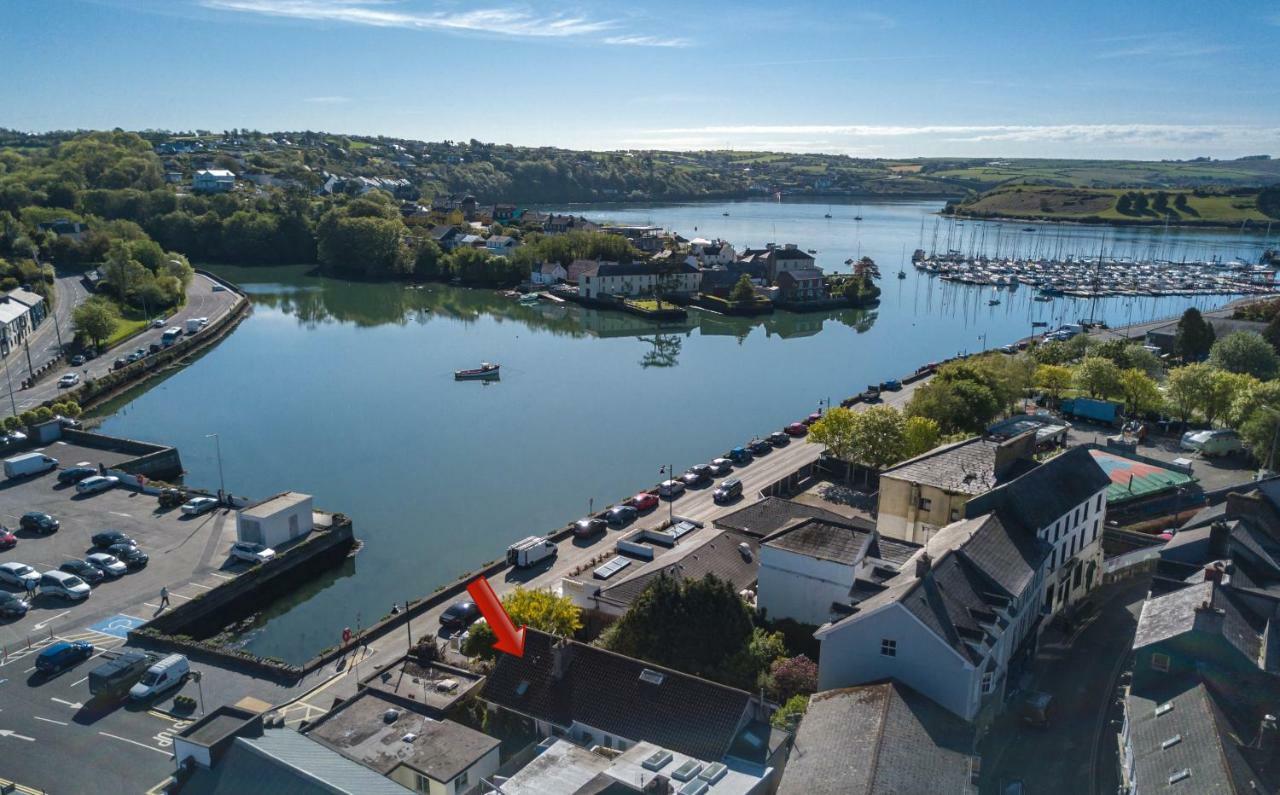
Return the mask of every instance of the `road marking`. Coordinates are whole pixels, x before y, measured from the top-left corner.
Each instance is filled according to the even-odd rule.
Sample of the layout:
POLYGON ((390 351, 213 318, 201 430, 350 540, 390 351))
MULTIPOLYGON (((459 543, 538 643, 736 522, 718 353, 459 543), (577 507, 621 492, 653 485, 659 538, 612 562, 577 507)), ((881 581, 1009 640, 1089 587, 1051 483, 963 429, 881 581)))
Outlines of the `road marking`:
POLYGON ((126 518, 132 518, 131 514, 121 512, 109 511, 109 514, 126 518))
POLYGON ((174 592, 169 595, 186 600, 190 600, 193 598, 174 592))
POLYGON ((52 622, 70 613, 72 611, 67 610, 32 626, 34 630, 42 630, 52 622))
POLYGON ((52 719, 45 718, 40 716, 33 716, 34 719, 63 726, 68 726, 69 724, 65 722, 52 719))
POLYGON ((167 757, 172 756, 169 752, 144 743, 105 732, 99 731, 100 735, 132 744, 150 750, 163 754, 167 757))
POLYGON ((0 729, 0 737, 11 737, 30 742, 34 742, 35 738, 22 735, 17 733, 12 730, 4 729, 0 729))
POLYGON ((73 683, 72 683, 71 687, 76 687, 87 680, 88 678, 87 676, 83 678, 73 683))
POLYGON ((32 667, 25 670, 24 673, 29 673, 35 670, 36 670, 34 665, 32 667))
POLYGON ((122 640, 126 639, 129 631, 144 623, 143 619, 124 614, 118 614, 86 627, 91 631, 115 637, 122 640))
POLYGON ((215 572, 210 572, 211 576, 226 580, 231 580, 235 578, 230 575, 226 575, 215 572))
POLYGON ((74 709, 81 709, 84 705, 79 702, 71 702, 55 697, 51 697, 52 702, 53 701, 74 709))
POLYGON ((193 582, 190 585, 201 588, 205 590, 212 590, 212 587, 199 583, 193 582))

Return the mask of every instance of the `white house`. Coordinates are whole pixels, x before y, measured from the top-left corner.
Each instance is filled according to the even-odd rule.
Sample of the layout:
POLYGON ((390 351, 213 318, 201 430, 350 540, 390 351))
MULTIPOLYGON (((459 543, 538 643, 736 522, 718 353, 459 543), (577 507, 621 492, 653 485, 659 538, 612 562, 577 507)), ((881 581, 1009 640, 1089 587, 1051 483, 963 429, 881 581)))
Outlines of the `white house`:
POLYGON ((634 297, 654 294, 659 282, 659 274, 653 266, 645 263, 632 263, 628 264, 601 262, 581 273, 578 280, 578 294, 585 298, 620 295, 628 297, 634 297))
POLYGON ((690 257, 694 260, 690 263, 704 267, 727 266, 736 260, 737 254, 733 245, 723 240, 718 239, 713 241, 702 238, 696 238, 690 242, 690 257))
POLYGON ((237 539, 241 541, 264 544, 269 547, 276 547, 309 533, 313 527, 312 496, 296 492, 284 492, 241 509, 237 514, 237 539))
POLYGON ((549 286, 564 282, 567 278, 567 271, 559 262, 544 263, 531 269, 530 282, 535 285, 549 286))
POLYGON ((670 272, 662 275, 659 279, 661 292, 666 295, 690 298, 700 291, 703 274, 696 266, 683 262, 670 272))
POLYGON ((812 517, 798 522, 765 538, 761 544, 757 591, 758 604, 770 619, 789 618, 804 624, 821 625, 849 613, 851 605, 879 590, 879 584, 897 574, 903 563, 920 548, 917 544, 880 537, 876 530, 812 517))
POLYGON ((193 190, 201 192, 223 192, 230 191, 235 185, 235 173, 225 169, 203 169, 195 172, 193 179, 193 190))
POLYGON ((1011 660, 1023 642, 1038 626, 1045 567, 1050 551, 1048 544, 1005 527, 994 515, 958 521, 939 530, 877 594, 854 605, 852 615, 821 627, 814 635, 820 641, 819 690, 854 686, 891 678, 907 684, 966 721, 984 723, 997 712, 1003 702, 1011 660))
POLYGON ((21 343, 33 328, 31 312, 31 308, 24 303, 4 295, 0 300, 0 355, 7 356, 10 351, 21 343))

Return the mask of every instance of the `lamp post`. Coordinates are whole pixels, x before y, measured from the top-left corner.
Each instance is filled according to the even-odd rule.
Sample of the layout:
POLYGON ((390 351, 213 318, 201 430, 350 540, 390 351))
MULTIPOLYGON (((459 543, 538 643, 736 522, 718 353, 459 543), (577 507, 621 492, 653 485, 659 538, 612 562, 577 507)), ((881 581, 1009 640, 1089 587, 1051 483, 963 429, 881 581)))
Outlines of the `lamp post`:
POLYGON ((19 414, 16 405, 9 369, 9 364, 6 358, 4 370, 8 387, 9 395, 11 399, 11 405, 14 418, 19 414))
POLYGON ((191 678, 194 679, 198 686, 198 690, 200 701, 200 711, 201 715, 205 715, 205 710, 203 704, 202 672, 198 670, 191 670, 191 678))
POLYGON ((215 438, 215 443, 217 456, 219 476, 219 499, 223 501, 226 497, 222 459, 220 451, 220 437, 218 433, 206 434, 205 438, 215 438))
MULTIPOLYGON (((674 494, 669 487, 667 496, 669 509, 669 524, 674 524, 674 494)), ((674 481, 674 468, 671 463, 660 468, 660 474, 665 474, 668 480, 674 481)), ((661 492, 661 484, 658 492, 661 492)))

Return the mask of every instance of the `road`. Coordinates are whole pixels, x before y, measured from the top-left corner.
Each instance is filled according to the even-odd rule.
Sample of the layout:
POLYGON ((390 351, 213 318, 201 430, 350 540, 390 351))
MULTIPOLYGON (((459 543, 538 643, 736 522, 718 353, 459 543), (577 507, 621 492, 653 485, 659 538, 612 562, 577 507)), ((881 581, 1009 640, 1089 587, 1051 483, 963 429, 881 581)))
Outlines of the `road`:
MULTIPOLYGON (((176 326, 184 329, 187 318, 206 317, 211 321, 232 309, 238 297, 237 293, 226 289, 215 291, 213 280, 201 274, 195 274, 188 286, 186 303, 179 311, 169 317, 163 328, 150 328, 103 353, 76 371, 84 378, 97 378, 110 371, 116 358, 138 348, 147 349, 152 342, 159 342, 165 328, 176 326)), ((61 373, 73 371, 69 364, 65 371, 54 369, 32 388, 15 392, 18 411, 24 411, 59 396, 64 391, 56 385, 61 373)), ((64 283, 72 277, 58 279, 59 297, 65 288, 71 296, 80 295, 79 300, 83 300, 83 285, 64 283)), ((13 373, 15 390, 20 378, 18 365, 14 364, 13 373)), ((50 326, 48 333, 53 333, 52 324, 47 320, 38 331, 45 332, 44 326, 50 326)), ((70 326, 68 307, 64 335, 70 326)), ((25 374, 25 357, 21 357, 21 372, 25 374)), ((34 348, 32 359, 38 364, 42 360, 36 360, 34 348)), ((11 354, 10 363, 16 362, 11 354)), ((60 308, 64 302, 59 299, 60 308)))

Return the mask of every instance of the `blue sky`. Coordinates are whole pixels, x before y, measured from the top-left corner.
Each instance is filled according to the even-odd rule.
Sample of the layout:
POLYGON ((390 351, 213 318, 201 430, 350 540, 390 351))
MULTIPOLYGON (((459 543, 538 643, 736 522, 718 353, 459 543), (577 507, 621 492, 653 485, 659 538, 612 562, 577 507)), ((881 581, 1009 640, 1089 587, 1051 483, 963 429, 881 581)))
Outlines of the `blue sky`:
POLYGON ((957 155, 1163 158, 1280 153, 1280 2, 1149 0, 1041 2, 876 2, 809 0, 714 2, 651 0, 569 3, 516 0, 0 0, 0 61, 6 86, 0 97, 0 126, 31 130, 71 128, 325 130, 334 132, 588 148, 723 148, 834 152, 885 157, 957 155))

